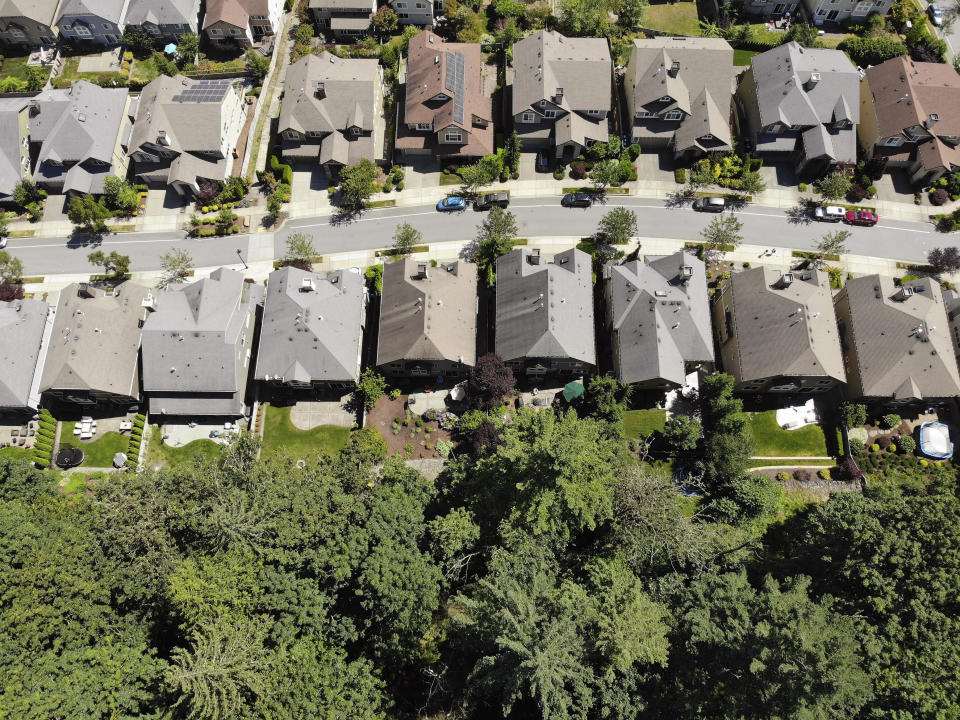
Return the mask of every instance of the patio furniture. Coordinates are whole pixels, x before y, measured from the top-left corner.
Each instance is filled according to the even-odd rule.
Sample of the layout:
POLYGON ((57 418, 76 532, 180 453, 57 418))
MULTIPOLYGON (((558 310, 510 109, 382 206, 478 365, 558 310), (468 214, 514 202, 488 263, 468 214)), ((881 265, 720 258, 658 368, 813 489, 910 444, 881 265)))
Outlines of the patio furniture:
POLYGON ((35 430, 33 427, 30 427, 28 433, 29 436, 35 436, 36 431, 35 430))
POLYGON ((26 438, 21 436, 18 440, 18 445, 21 446, 25 445, 26 441, 26 438))
POLYGON ((88 440, 92 438, 92 433, 91 433, 87 431, 81 433, 80 438, 82 440, 88 440))
POLYGON ((14 428, 12 429, 11 430, 11 436, 15 438, 19 435, 19 430, 18 428, 14 428))
POLYGON ((73 434, 76 435, 80 435, 81 433, 81 426, 79 425, 75 425, 73 429, 73 434))

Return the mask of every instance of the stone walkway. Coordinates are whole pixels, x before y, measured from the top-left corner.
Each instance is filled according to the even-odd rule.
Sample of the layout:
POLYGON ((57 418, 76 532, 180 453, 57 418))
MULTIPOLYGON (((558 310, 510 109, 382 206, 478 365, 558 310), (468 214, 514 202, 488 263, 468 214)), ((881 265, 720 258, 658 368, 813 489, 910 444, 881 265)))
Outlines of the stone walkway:
POLYGON ((352 427, 356 422, 356 415, 345 407, 352 397, 348 394, 338 400, 330 401, 309 401, 299 402, 291 408, 290 421, 295 427, 301 430, 308 430, 323 425, 334 425, 346 427, 352 427))

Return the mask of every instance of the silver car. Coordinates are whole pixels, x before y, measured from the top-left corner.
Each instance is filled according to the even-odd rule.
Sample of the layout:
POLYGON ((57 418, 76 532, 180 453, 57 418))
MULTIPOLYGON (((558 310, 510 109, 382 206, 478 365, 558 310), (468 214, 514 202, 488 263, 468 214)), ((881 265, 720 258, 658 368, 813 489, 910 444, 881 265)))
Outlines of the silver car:
POLYGON ((841 222, 845 216, 845 209, 838 206, 817 206, 814 211, 814 216, 816 220, 823 222, 841 222))
POLYGON ((942 11, 937 4, 930 4, 927 9, 931 22, 938 27, 942 26, 943 22, 943 15, 942 11))

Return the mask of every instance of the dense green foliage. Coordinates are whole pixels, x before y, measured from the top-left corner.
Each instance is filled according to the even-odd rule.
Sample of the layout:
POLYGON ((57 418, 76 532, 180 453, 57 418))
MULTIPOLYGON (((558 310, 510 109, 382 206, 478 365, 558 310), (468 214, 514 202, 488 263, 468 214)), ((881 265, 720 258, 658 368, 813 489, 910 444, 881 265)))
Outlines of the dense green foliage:
POLYGON ((620 418, 627 393, 613 381, 593 381, 576 411, 519 410, 505 423, 503 408, 469 411, 457 424, 458 447, 435 482, 391 458, 375 430, 358 431, 344 450, 299 461, 293 453, 258 456, 258 442, 246 435, 222 453, 166 470, 118 474, 90 485, 87 493, 64 496, 54 488, 58 476, 0 457, 0 717, 126 719, 466 718, 804 720, 816 718, 931 720, 960 717, 960 507, 953 469, 940 466, 924 483, 903 478, 837 496, 785 518, 771 512, 765 489, 744 472, 750 428, 727 376, 716 375, 701 384, 702 424, 670 423, 670 442, 702 472, 702 498, 683 497, 671 476, 627 453, 620 418))

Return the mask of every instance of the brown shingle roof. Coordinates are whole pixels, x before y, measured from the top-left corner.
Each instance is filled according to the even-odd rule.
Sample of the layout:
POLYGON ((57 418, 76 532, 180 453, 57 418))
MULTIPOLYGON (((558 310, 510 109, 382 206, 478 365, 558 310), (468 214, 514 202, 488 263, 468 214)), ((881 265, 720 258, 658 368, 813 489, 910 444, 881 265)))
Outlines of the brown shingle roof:
POLYGON ((924 123, 932 112, 940 118, 931 128, 935 133, 941 135, 960 135, 960 78, 952 66, 939 63, 916 62, 907 56, 900 56, 866 70, 866 77, 874 102, 880 137, 888 137, 901 133, 905 128, 924 123))

